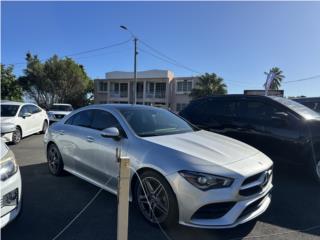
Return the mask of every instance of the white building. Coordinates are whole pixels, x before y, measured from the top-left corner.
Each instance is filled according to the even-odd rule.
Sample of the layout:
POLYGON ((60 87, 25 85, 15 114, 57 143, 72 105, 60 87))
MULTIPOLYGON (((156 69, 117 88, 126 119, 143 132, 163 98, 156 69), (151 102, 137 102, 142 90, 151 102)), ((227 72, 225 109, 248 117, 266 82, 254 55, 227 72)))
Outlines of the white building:
MULTIPOLYGON (((157 106, 168 108, 174 111, 180 111, 189 103, 191 99, 189 95, 196 82, 199 78, 195 77, 182 77, 174 78, 173 72, 166 70, 151 70, 147 71, 137 72, 137 87, 136 100, 137 104, 141 104, 157 106)), ((95 103, 129 103, 133 102, 133 72, 127 72, 115 71, 106 73, 106 79, 94 79, 94 95, 95 103)))

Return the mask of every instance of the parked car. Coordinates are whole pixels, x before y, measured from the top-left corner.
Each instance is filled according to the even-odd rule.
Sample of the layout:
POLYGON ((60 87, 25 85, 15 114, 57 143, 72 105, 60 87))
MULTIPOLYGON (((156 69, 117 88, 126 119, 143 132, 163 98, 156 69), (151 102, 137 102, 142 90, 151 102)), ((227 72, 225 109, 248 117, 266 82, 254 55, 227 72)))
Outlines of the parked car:
POLYGON ((73 111, 73 108, 71 104, 67 104, 61 103, 63 104, 59 104, 55 103, 57 104, 53 104, 47 113, 50 121, 50 123, 55 122, 60 120, 67 115, 73 111))
MULTIPOLYGON (((15 157, 12 151, 6 146, 5 142, 1 138, 1 151, 0 170, 1 182, 0 186, 1 198, 1 228, 2 228, 18 216, 20 212, 21 208, 21 197, 22 193, 21 188, 21 178, 19 168, 16 162, 15 157)), ((16 130, 15 125, 11 124, 5 124, 1 126, 1 135, 9 133, 16 130)))
POLYGON ((44 133, 48 126, 49 121, 46 112, 38 106, 34 104, 30 103, 13 102, 9 101, 4 101, 6 102, 1 102, 1 123, 11 123, 16 125, 16 130, 12 133, 5 134, 3 137, 4 141, 9 142, 16 144, 20 142, 22 138, 30 135, 36 133, 40 132, 44 133))
POLYGON ((304 168, 308 168, 316 180, 320 182, 320 115, 308 108, 294 101, 280 97, 253 96, 239 95, 226 95, 224 96, 215 96, 202 98, 191 103, 179 114, 184 118, 199 127, 206 130, 216 132, 237 139, 255 147, 263 152, 275 161, 285 161, 303 166, 304 168))
POLYGON ((293 98, 292 100, 296 101, 306 106, 319 113, 320 115, 320 97, 309 98, 305 97, 306 98, 293 98))
POLYGON ((121 148, 122 154, 129 157, 131 166, 134 170, 130 179, 131 189, 131 198, 142 214, 149 222, 154 223, 158 222, 166 226, 176 222, 189 226, 205 228, 229 228, 256 218, 268 208, 271 200, 269 193, 272 187, 272 161, 265 155, 251 146, 224 136, 194 128, 180 117, 164 109, 140 105, 114 104, 92 105, 77 110, 67 116, 62 120, 50 126, 44 138, 49 171, 54 175, 60 175, 65 170, 110 192, 116 194, 117 190, 118 164, 116 160, 116 150, 121 148), (138 174, 145 189, 146 196, 136 175, 138 174), (105 182, 110 182, 106 187, 105 182))

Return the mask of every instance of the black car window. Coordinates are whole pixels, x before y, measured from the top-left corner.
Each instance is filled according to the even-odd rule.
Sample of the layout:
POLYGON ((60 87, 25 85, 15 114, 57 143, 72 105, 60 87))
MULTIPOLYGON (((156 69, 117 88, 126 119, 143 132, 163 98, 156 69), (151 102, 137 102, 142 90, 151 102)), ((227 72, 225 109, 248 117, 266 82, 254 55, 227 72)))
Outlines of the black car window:
POLYGON ((69 124, 71 125, 85 127, 90 128, 92 120, 93 120, 93 110, 84 110, 72 116, 72 117, 67 120, 65 124, 69 124))
POLYGON ((112 127, 118 127, 118 129, 120 125, 117 119, 110 113, 106 111, 100 110, 94 110, 94 115, 93 120, 91 124, 91 128, 99 130, 101 130, 112 127))
POLYGON ((204 114, 208 116, 209 118, 214 117, 220 117, 218 116, 225 117, 233 117, 237 115, 238 107, 238 103, 235 101, 229 101, 213 100, 213 99, 205 102, 202 107, 204 111, 204 114))
POLYGON ((40 108, 36 107, 38 106, 33 105, 29 105, 29 108, 32 114, 33 114, 37 113, 41 111, 40 108))
POLYGON ((25 105, 23 106, 22 106, 20 110, 19 115, 21 117, 26 113, 31 113, 32 115, 32 112, 30 106, 31 105, 25 105))
POLYGON ((268 118, 276 112, 277 110, 276 108, 270 105, 260 101, 253 101, 247 100, 242 102, 242 111, 239 112, 240 117, 242 118, 254 120, 260 120, 268 118))
POLYGON ((9 105, 1 104, 1 117, 10 117, 15 116, 19 108, 19 105, 9 105))
POLYGON ((203 121, 203 113, 204 111, 203 106, 204 100, 195 100, 197 101, 193 101, 184 108, 179 114, 181 116, 187 120, 195 124, 199 123, 203 121))

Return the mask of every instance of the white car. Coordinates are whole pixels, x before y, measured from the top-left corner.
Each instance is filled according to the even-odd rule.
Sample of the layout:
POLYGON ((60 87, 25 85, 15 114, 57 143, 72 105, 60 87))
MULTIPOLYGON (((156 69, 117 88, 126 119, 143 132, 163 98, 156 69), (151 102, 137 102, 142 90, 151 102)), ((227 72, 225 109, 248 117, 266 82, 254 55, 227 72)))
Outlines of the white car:
MULTIPOLYGON (((0 187, 1 193, 1 228, 2 228, 15 218, 17 217, 21 209, 21 199, 22 194, 21 181, 21 177, 20 172, 13 153, 6 145, 1 138, 1 154, 0 167, 1 183, 0 187)), ((14 127, 13 132, 15 129, 15 125, 14 127)), ((3 131, 0 133, 3 134, 3 131)))
POLYGON ((56 103, 55 105, 54 103, 47 113, 51 124, 51 122, 56 122, 60 120, 65 116, 72 112, 73 110, 73 108, 71 104, 62 104, 64 103, 58 104, 56 103))
POLYGON ((49 120, 45 110, 34 104, 30 103, 26 103, 7 101, 2 101, 1 104, 1 123, 11 123, 16 126, 16 130, 12 133, 8 133, 2 136, 5 142, 11 142, 15 144, 19 143, 23 137, 24 137, 40 132, 44 133, 48 127, 49 120))

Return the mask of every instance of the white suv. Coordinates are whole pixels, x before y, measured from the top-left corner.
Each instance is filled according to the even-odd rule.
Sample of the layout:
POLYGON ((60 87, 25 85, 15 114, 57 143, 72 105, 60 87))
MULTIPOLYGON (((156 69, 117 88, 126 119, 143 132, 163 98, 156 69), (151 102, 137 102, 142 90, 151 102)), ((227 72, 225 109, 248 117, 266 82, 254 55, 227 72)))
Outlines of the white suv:
POLYGON ((73 108, 71 104, 67 104, 61 103, 60 104, 56 103, 55 105, 54 103, 47 113, 50 121, 50 123, 59 121, 61 119, 65 116, 72 112, 73 110, 73 108))
POLYGON ((3 139, 7 142, 11 142, 15 144, 19 143, 22 138, 30 135, 36 133, 40 132, 44 133, 48 127, 49 120, 45 110, 34 104, 30 103, 26 103, 6 101, 1 101, 1 123, 11 123, 16 126, 16 130, 12 133, 10 133, 3 135, 3 139))

